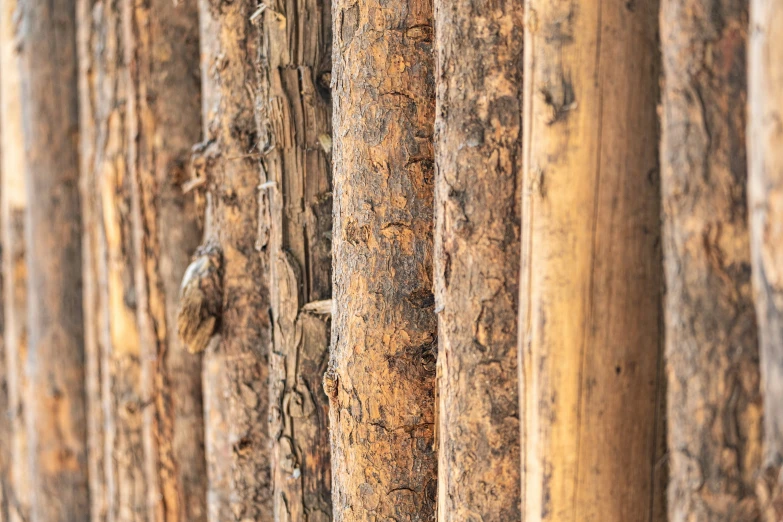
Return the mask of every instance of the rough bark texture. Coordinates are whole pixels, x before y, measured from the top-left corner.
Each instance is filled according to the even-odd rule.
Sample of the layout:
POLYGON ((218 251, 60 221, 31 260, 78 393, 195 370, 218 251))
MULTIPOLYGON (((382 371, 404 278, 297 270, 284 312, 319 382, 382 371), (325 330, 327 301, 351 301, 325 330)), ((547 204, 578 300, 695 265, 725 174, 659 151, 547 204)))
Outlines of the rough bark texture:
POLYGON ((23 0, 18 3, 22 13, 20 24, 22 102, 25 145, 26 183, 28 198, 37 202, 27 208, 29 348, 27 366, 31 393, 26 422, 30 452, 31 520, 49 522, 90 520, 87 474, 87 445, 84 356, 84 335, 82 301, 81 233, 78 177, 78 111, 75 6, 74 0, 54 0, 50 2, 23 0))
POLYGON ((257 20, 263 31, 260 68, 260 94, 257 100, 257 115, 260 137, 258 146, 267 180, 261 196, 269 201, 271 222, 269 230, 270 286, 273 326, 273 350, 270 357, 270 432, 273 444, 271 458, 275 520, 279 522, 306 520, 312 522, 331 520, 331 475, 328 427, 328 399, 323 391, 322 380, 326 368, 330 338, 329 315, 317 315, 307 309, 331 298, 331 127, 331 104, 329 86, 331 59, 331 4, 322 0, 309 0, 301 3, 280 0, 269 4, 257 20))
POLYGON ((191 1, 175 3, 170 0, 136 0, 124 2, 125 53, 130 73, 128 114, 128 133, 132 138, 127 151, 131 176, 138 321, 140 333, 142 391, 145 407, 143 417, 144 459, 150 522, 197 522, 206 520, 206 497, 207 485, 201 386, 201 360, 188 354, 177 338, 176 317, 180 280, 201 238, 194 200, 183 192, 191 146, 201 137, 201 127, 197 4, 191 1))
POLYGON ((257 240, 259 228, 268 228, 263 198, 259 198, 260 173, 257 150, 258 135, 254 111, 255 91, 258 81, 256 70, 259 36, 250 20, 255 5, 248 0, 199 0, 202 63, 202 86, 205 141, 195 149, 195 185, 203 184, 207 197, 207 219, 204 245, 184 276, 180 300, 179 331, 187 333, 185 343, 190 350, 206 349, 203 364, 203 390, 207 467, 209 482, 207 499, 208 519, 214 522, 273 519, 269 457, 268 406, 268 357, 271 344, 266 244, 257 240), (209 324, 216 335, 208 346, 200 341, 204 335, 189 336, 209 324))
POLYGON ((764 409, 764 460, 767 482, 758 490, 760 507, 765 521, 772 522, 783 520, 783 484, 780 479, 780 469, 783 462, 783 393, 783 127, 783 44, 779 38, 783 29, 783 4, 767 0, 751 0, 750 5, 750 27, 748 61, 748 197, 750 212, 750 234, 751 260, 760 345, 760 362, 764 409))
POLYGON ((439 417, 438 421, 439 465, 438 519, 442 521, 491 520, 520 520, 520 438, 517 359, 517 314, 519 294, 520 206, 522 131, 523 4, 517 0, 436 0, 435 5, 435 30, 438 55, 436 142, 435 233, 435 297, 439 323, 439 417))
POLYGON ((101 324, 105 324, 99 289, 106 284, 98 270, 102 247, 99 243, 101 228, 99 223, 97 194, 94 187, 95 181, 92 175, 95 147, 95 110, 94 106, 95 90, 94 37, 97 30, 96 23, 100 21, 100 3, 96 0, 77 0, 77 45, 79 68, 78 85, 79 91, 80 167, 80 186, 82 221, 82 270, 84 283, 82 296, 84 314, 85 358, 88 449, 88 461, 91 522, 104 522, 107 518, 107 507, 104 452, 104 425, 101 360, 104 349, 104 338, 101 334, 101 324))
POLYGON ((762 408, 759 382, 757 336, 752 297, 746 198, 745 130, 747 3, 718 0, 663 0, 661 26, 665 74, 662 109, 662 180, 664 231, 664 261, 667 289, 665 308, 668 391, 668 441, 671 470, 669 490, 669 516, 671 521, 754 521, 759 517, 754 494, 754 475, 761 461, 762 408))
POLYGON ((567 0, 529 0, 526 4, 524 127, 525 138, 522 257, 520 307, 520 359, 523 424, 523 517, 527 522, 546 521, 618 520, 637 521, 664 520, 658 463, 661 422, 661 278, 656 105, 658 93, 657 3, 618 0, 578 3, 567 0))
POLYGON ((3 0, 0 4, 0 111, 2 117, 2 145, 2 180, 0 184, 0 225, 2 229, 2 273, 4 324, 3 339, 5 351, 5 370, 8 398, 8 421, 11 431, 4 435, 11 447, 10 460, 7 464, 8 482, 6 497, 9 522, 29 521, 29 495, 30 489, 25 412, 29 394, 25 369, 27 353, 27 270, 25 256, 25 218, 26 206, 23 130, 22 125, 18 54, 15 24, 17 5, 16 0, 3 0))
POLYGON ((330 399, 334 518, 338 521, 362 521, 396 519, 419 521, 433 520, 436 494, 436 452, 434 447, 436 322, 432 289, 432 234, 434 87, 432 45, 432 6, 428 0, 408 0, 392 5, 380 0, 337 0, 333 5, 334 35, 334 108, 334 307, 331 360, 324 384, 330 399))

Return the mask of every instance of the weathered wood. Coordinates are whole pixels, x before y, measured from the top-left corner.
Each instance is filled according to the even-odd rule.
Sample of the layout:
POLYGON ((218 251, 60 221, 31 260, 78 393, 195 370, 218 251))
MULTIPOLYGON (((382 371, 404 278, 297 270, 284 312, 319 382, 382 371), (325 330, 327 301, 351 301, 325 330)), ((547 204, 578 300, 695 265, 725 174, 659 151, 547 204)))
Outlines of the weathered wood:
POLYGON ((520 438, 517 355, 520 237, 520 205, 522 138, 523 1, 436 0, 435 5, 435 29, 438 65, 437 90, 435 212, 435 298, 438 315, 439 414, 438 427, 439 461, 438 519, 442 521, 491 520, 520 520, 520 438))
POLYGON ((662 145, 661 156, 666 287, 665 317, 668 390, 668 449, 670 458, 669 519, 698 522, 755 521, 759 515, 754 492, 754 478, 761 460, 762 407, 759 386, 757 335, 751 291, 750 251, 747 219, 745 133, 747 3, 722 0, 663 0, 661 14, 664 79, 662 102, 662 145))
MULTIPOLYGON (((8 360, 15 357, 5 342, 5 299, 0 302, 0 330, 3 334, 0 344, 0 416, 0 458, 0 522, 8 522, 11 511, 9 500, 13 494, 12 471, 14 422, 10 406, 11 394, 9 387, 8 360)), ((0 259, 0 295, 4 295, 3 290, 7 272, 4 254, 0 259)), ((0 150, 0 176, 4 176, 5 168, 2 164, 2 150, 0 150)), ((0 140, 4 137, 4 133, 9 131, 0 124, 0 140)), ((0 68, 0 94, 5 75, 0 68)), ((4 226, 4 220, 0 209, 0 227, 4 226)), ((6 244, 4 238, 0 238, 0 251, 2 251, 2 246, 6 244)), ((0 201, 2 198, 2 183, 0 183, 0 201)), ((0 19, 0 24, 6 24, 5 20, 0 19)), ((5 113, 0 111, 0 117, 4 117, 5 113)), ((0 16, 4 17, 6 13, 0 12, 0 16)), ((0 8, 5 8, 4 4, 0 4, 0 8)), ((4 34, 0 32, 0 38, 4 34)))
POLYGON ((267 182, 260 197, 269 200, 270 296, 274 329, 273 348, 270 358, 270 432, 273 443, 271 457, 275 521, 331 521, 331 475, 328 422, 328 401, 321 383, 328 359, 330 317, 307 312, 304 307, 309 303, 331 299, 331 178, 330 149, 322 144, 331 142, 331 103, 329 85, 331 58, 331 3, 321 0, 310 0, 300 3, 279 0, 266 5, 266 9, 256 17, 263 33, 257 118, 259 126, 259 151, 267 182))
POLYGON ((103 411, 104 461, 107 521, 143 521, 147 519, 142 426, 141 352, 139 332, 136 319, 137 297, 134 275, 137 262, 133 247, 131 200, 131 184, 127 154, 129 139, 127 118, 128 108, 128 72, 124 53, 125 43, 122 24, 122 2, 118 0, 95 3, 92 14, 91 59, 93 85, 89 99, 93 112, 94 143, 84 145, 92 149, 92 166, 85 174, 92 183, 97 229, 97 251, 93 260, 98 292, 98 330, 101 337, 101 387, 103 411))
POLYGON ((783 136, 781 132, 783 104, 783 45, 779 37, 783 28, 783 4, 768 0, 750 0, 750 27, 748 49, 748 133, 747 140, 749 225, 752 273, 760 346, 760 369, 764 409, 764 482, 760 483, 758 504, 765 522, 783 520, 783 483, 780 479, 780 471, 783 464, 783 412, 780 406, 783 402, 783 251, 781 246, 783 242, 783 136))
POLYGON ((569 0, 528 0, 526 4, 524 124, 524 166, 520 316, 520 357, 523 436, 523 518, 526 522, 601 520, 665 521, 659 472, 662 396, 661 268, 656 104, 658 99, 657 2, 614 0, 576 3, 569 0))
POLYGON ((379 519, 434 520, 436 493, 436 453, 434 447, 436 322, 432 289, 432 236, 434 87, 432 45, 432 4, 427 0, 408 0, 390 5, 381 0, 338 0, 333 4, 334 63, 333 67, 334 257, 334 309, 330 366, 324 383, 330 397, 334 519, 338 521, 367 521, 379 519))
POLYGON ((77 68, 74 0, 54 0, 50 2, 20 0, 21 96, 25 145, 26 184, 28 199, 36 202, 27 209, 29 347, 27 363, 30 397, 26 420, 30 456, 31 518, 33 522, 82 521, 90 518, 87 472, 87 425, 85 400, 84 335, 82 301, 81 233, 79 196, 78 117, 77 68))
POLYGON ((198 332, 211 323, 210 331, 182 340, 189 350, 206 350, 203 361, 203 393, 208 484, 207 502, 208 520, 215 522, 252 520, 261 522, 273 520, 272 496, 269 459, 268 404, 268 366, 270 339, 267 245, 256 241, 259 226, 268 228, 266 211, 262 213, 258 187, 262 182, 258 160, 255 102, 258 79, 255 67, 260 37, 250 19, 255 4, 247 0, 224 1, 199 0, 199 11, 202 76, 202 109, 205 141, 195 149, 194 165, 197 178, 190 185, 206 191, 207 211, 205 237, 196 259, 189 267, 183 279, 178 325, 180 334, 198 332), (216 334, 207 347, 201 340, 212 333, 216 334), (198 280, 205 276, 205 286, 198 280))
POLYGON ((95 152, 95 112, 93 107, 95 94, 95 56, 93 52, 93 35, 96 31, 96 20, 93 16, 93 9, 99 9, 99 0, 77 0, 77 47, 79 67, 78 75, 80 148, 80 195, 82 219, 82 242, 83 304, 85 332, 85 359, 88 449, 88 464, 91 522, 105 522, 107 518, 107 504, 104 450, 104 421, 101 364, 105 337, 101 333, 101 326, 105 321, 99 289, 106 283, 100 272, 98 260, 102 258, 102 245, 99 241, 100 230, 97 195, 92 171, 95 152))
POLYGON ((14 20, 18 3, 14 0, 2 0, 0 10, 0 114, 3 120, 0 131, 2 154, 2 178, 0 182, 0 225, 2 229, 2 273, 5 364, 5 371, 8 400, 7 415, 10 431, 3 435, 10 446, 10 462, 7 462, 8 484, 6 495, 8 522, 21 522, 29 520, 29 503, 30 483, 27 436, 25 426, 25 413, 30 392, 25 367, 27 352, 27 282, 25 222, 26 204, 24 150, 20 92, 19 59, 14 20))
POLYGON ((180 280, 201 238, 195 202, 183 191, 192 144, 200 139, 201 127, 197 4, 193 2, 173 2, 169 0, 134 0, 123 3, 125 57, 130 74, 127 117, 130 140, 127 151, 132 201, 134 254, 137 260, 135 273, 138 324, 141 344, 141 392, 145 406, 142 426, 148 519, 157 522, 206 522, 207 483, 201 386, 201 360, 188 354, 180 343, 176 332, 176 315, 180 280))

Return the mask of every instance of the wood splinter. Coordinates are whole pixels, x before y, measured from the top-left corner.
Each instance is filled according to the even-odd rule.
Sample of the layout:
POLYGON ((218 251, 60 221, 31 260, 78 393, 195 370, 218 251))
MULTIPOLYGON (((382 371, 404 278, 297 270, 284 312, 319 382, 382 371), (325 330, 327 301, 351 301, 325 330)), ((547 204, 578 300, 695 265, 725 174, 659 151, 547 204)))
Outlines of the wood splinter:
POLYGON ((187 268, 180 289, 180 295, 177 319, 178 333, 183 344, 190 353, 196 354, 204 351, 216 329, 221 311, 222 283, 222 257, 219 250, 215 247, 202 247, 196 257, 187 268))

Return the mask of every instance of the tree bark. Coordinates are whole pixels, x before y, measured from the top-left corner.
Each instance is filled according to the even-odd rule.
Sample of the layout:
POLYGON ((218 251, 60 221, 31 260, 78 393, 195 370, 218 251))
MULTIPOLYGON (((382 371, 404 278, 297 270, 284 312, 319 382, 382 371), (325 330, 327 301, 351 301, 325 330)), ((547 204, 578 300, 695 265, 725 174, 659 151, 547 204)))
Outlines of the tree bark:
POLYGON ((306 520, 311 522, 331 520, 331 474, 328 427, 328 399, 323 391, 322 380, 328 360, 330 315, 318 312, 330 312, 331 284, 331 104, 329 86, 331 59, 331 4, 320 0, 296 4, 280 0, 268 5, 259 18, 263 31, 263 41, 258 112, 262 166, 268 180, 262 196, 268 198, 270 209, 269 252, 270 260, 270 293, 274 331, 270 367, 270 432, 272 439, 272 471, 275 521, 280 522, 306 520))
POLYGON ((2 145, 2 180, 0 184, 0 225, 2 229, 2 259, 5 369, 8 398, 8 415, 10 430, 5 436, 10 448, 10 461, 6 463, 7 481, 6 498, 9 522, 29 521, 30 476, 28 466, 28 445, 25 427, 25 414, 29 401, 30 392, 25 371, 25 363, 27 356, 27 282, 25 222, 26 203, 24 150, 18 53, 14 20, 17 12, 17 1, 3 0, 0 15, 0 111, 2 115, 2 145))
POLYGON ((517 317, 519 293, 520 203, 522 140, 521 125, 523 21, 523 3, 511 1, 437 0, 435 4, 435 28, 438 63, 436 139, 435 232, 435 282, 439 332, 439 475, 438 518, 442 521, 520 520, 520 439, 517 356, 517 317))
POLYGON ((523 517, 527 522, 574 520, 664 520, 659 460, 662 409, 661 340, 660 313, 661 285, 656 103, 658 98, 657 3, 614 0, 576 4, 569 1, 529 0, 526 4, 524 127, 525 142, 520 322, 520 372, 523 419, 523 517))
POLYGON ((750 5, 750 28, 748 65, 748 199, 750 211, 750 238, 752 275, 760 345, 760 366, 764 408, 764 461, 767 486, 757 490, 760 494, 759 503, 765 521, 783 520, 783 483, 779 480, 783 457, 783 413, 779 410, 783 399, 783 252, 781 246, 783 239, 783 136, 780 129, 783 103, 783 46, 780 42, 780 32, 783 28, 783 6, 767 0, 751 0, 750 5))
POLYGON ((181 279, 200 238, 196 204, 183 190, 192 144, 201 138, 201 125, 197 4, 193 2, 174 3, 170 0, 136 0, 124 2, 124 24, 125 58, 130 72, 128 117, 128 135, 132 137, 127 149, 132 199, 134 249, 136 264, 137 314, 141 345, 141 392, 145 406, 143 418, 144 463, 150 521, 169 522, 182 521, 193 522, 206 521, 206 498, 207 484, 201 387, 201 360, 189 355, 179 342, 176 331, 177 298, 181 279))
POLYGON ((762 407, 759 383, 757 336, 752 297, 746 198, 745 126, 747 3, 722 0, 665 0, 660 13, 665 77, 662 108, 662 177, 665 267, 667 290, 665 309, 668 392, 668 442, 670 458, 669 515, 671 520, 708 521, 755 521, 759 516, 754 493, 754 477, 761 460, 762 407))
POLYGON ((205 239, 196 259, 188 268, 183 279, 178 318, 178 330, 185 346, 192 352, 206 350, 203 362, 203 390, 207 468, 209 482, 207 500, 208 520, 215 522, 253 520, 272 521, 273 515, 269 458, 268 405, 268 360, 271 341, 268 294, 267 243, 262 240, 268 227, 268 214, 258 188, 266 179, 261 179, 257 148, 258 136, 255 118, 255 91, 258 81, 256 71, 258 34, 250 21, 253 5, 250 1, 201 0, 199 4, 202 65, 202 86, 205 141, 196 148, 194 162, 196 178, 190 183, 206 187, 207 215, 205 239))
POLYGON ((432 46, 432 4, 427 0, 407 0, 388 8, 381 0, 338 0, 334 5, 334 220, 334 312, 330 368, 323 383, 330 399, 334 518, 339 522, 382 519, 433 520, 436 494, 436 453, 434 449, 436 321, 432 288, 432 233, 434 88, 432 46))
POLYGON ((104 428, 104 472, 106 487, 106 516, 109 521, 146 521, 146 489, 142 437, 142 395, 140 375, 140 341, 136 318, 137 296, 134 279, 135 258, 132 239, 131 186, 126 153, 129 143, 127 126, 128 94, 128 73, 124 57, 125 43, 122 32, 122 6, 119 0, 109 0, 94 4, 91 17, 92 27, 90 61, 94 73, 92 89, 84 103, 89 103, 94 112, 92 126, 94 143, 86 144, 92 154, 92 164, 85 173, 92 184, 96 232, 97 246, 93 270, 98 279, 89 283, 97 287, 98 319, 98 334, 101 338, 100 371, 104 428))
POLYGON ((38 1, 20 0, 22 15, 20 28, 21 62, 21 94, 24 128, 27 195, 37 203, 27 208, 29 349, 27 364, 31 394, 26 424, 30 451, 31 517, 32 522, 88 520, 90 515, 87 476, 87 451, 81 258, 81 233, 78 182, 78 109, 75 19, 75 2, 71 0, 38 1))

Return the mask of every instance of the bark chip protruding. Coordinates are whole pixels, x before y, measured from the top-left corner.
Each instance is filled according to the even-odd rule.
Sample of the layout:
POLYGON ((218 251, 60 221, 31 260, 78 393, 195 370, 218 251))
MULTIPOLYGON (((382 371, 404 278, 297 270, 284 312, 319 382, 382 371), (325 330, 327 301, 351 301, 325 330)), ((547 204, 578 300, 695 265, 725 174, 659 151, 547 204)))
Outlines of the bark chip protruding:
POLYGON ((181 286, 177 320, 178 332, 182 342, 190 353, 196 354, 204 351, 216 329, 221 309, 222 283, 222 257, 219 250, 215 247, 206 247, 201 249, 200 253, 188 267, 183 278, 181 286))

